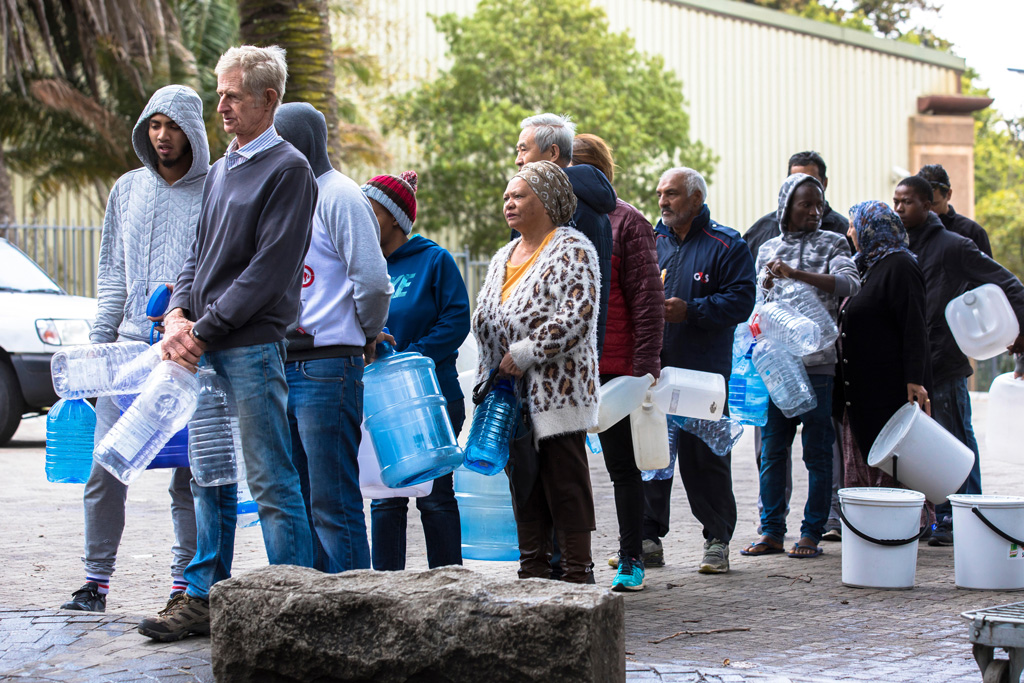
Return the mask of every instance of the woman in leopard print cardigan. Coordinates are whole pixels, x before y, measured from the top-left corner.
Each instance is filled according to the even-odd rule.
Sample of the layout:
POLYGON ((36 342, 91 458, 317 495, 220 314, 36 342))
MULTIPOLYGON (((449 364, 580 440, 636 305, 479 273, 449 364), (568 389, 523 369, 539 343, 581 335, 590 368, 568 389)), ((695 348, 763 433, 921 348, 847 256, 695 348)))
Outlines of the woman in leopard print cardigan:
POLYGON ((540 470, 527 500, 514 505, 520 546, 520 578, 549 577, 553 527, 562 553, 563 580, 581 583, 593 581, 589 533, 595 529, 593 497, 585 447, 585 430, 596 424, 598 408, 597 326, 600 280, 598 258, 592 243, 579 231, 565 226, 575 210, 575 197, 566 175, 555 165, 547 161, 527 164, 510 182, 505 194, 505 216, 509 226, 522 235, 498 251, 492 260, 478 299, 473 326, 480 351, 479 381, 497 367, 500 374, 520 377, 519 386, 532 420, 540 470))

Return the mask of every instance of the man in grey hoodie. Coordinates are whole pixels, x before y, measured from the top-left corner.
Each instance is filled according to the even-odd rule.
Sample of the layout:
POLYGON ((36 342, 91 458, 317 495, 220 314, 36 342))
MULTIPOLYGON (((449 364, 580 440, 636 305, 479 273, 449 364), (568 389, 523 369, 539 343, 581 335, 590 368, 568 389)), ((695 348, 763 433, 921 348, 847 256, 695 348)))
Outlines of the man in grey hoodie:
MULTIPOLYGON (((90 337, 93 344, 128 340, 148 341, 152 322, 146 316, 148 298, 160 284, 173 283, 194 239, 204 183, 209 167, 209 152, 200 97, 187 86, 171 85, 156 91, 140 116, 132 134, 133 148, 144 166, 120 177, 109 194, 102 232, 98 274, 98 312, 90 337)), ((127 487, 95 462, 84 491, 86 582, 61 609, 103 612, 124 524, 127 487)), ((196 551, 196 525, 188 466, 173 470, 169 488, 174 534, 171 598, 188 587, 182 574, 196 551)), ((97 443, 119 418, 119 409, 109 396, 97 400, 97 443)))

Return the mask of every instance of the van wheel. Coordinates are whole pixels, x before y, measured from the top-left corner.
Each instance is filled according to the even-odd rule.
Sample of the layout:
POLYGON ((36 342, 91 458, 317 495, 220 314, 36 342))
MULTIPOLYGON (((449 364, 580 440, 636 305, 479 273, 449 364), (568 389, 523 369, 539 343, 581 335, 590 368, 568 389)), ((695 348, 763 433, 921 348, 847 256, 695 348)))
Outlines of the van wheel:
POLYGON ((13 369, 8 363, 0 360, 0 446, 5 445, 11 438, 19 426, 24 408, 20 387, 13 369))

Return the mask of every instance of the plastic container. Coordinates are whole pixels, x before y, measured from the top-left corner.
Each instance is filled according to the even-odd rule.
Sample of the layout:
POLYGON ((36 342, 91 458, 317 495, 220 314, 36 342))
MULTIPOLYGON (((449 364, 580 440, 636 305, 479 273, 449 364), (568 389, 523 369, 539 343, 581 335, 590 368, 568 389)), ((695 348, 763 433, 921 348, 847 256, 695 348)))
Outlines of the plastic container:
POLYGON ((754 336, 750 329, 749 324, 741 323, 736 326, 734 334, 734 339, 732 349, 732 364, 734 368, 746 354, 750 348, 750 346, 754 341, 754 336))
POLYGON ((381 479, 381 469, 371 439, 364 422, 361 426, 361 438, 358 456, 359 478, 360 489, 362 497, 366 499, 380 499, 396 497, 410 498, 428 496, 432 491, 433 480, 431 480, 407 487, 399 488, 390 488, 384 485, 381 479))
POLYGON ((994 357, 1006 351, 1006 347, 1012 343, 1020 333, 1019 323, 1004 292, 998 285, 986 284, 966 292, 948 303, 945 310, 946 320, 955 340, 963 353, 972 358, 982 360, 994 357))
POLYGON ((817 289, 805 283, 790 279, 778 279, 773 287, 776 301, 787 303, 818 326, 820 334, 819 344, 815 351, 823 350, 832 346, 838 338, 839 331, 835 320, 817 294, 817 289))
POLYGON ((883 470, 903 485, 921 492, 934 504, 941 504, 964 483, 974 463, 974 453, 937 422, 921 410, 916 403, 906 403, 890 418, 872 445, 868 455, 868 465, 883 470))
POLYGON ((655 403, 663 413, 699 419, 712 420, 720 419, 723 413, 726 400, 726 379, 720 374, 665 366, 661 371, 660 377, 657 384, 651 391, 655 403))
POLYGON ((668 423, 666 415, 653 401, 650 391, 641 405, 630 414, 631 433, 635 460, 640 470, 656 470, 668 467, 670 463, 668 436, 668 423))
POLYGON ((599 433, 608 429, 632 413, 643 401, 647 391, 655 381, 653 375, 647 374, 641 377, 623 376, 616 377, 600 386, 598 421, 597 426, 589 430, 594 433, 599 433))
POLYGON ((684 430, 700 438, 711 450, 715 455, 723 457, 730 452, 743 435, 743 425, 729 417, 724 417, 720 420, 715 421, 701 420, 690 418, 681 418, 670 415, 669 419, 675 421, 684 430))
MULTIPOLYGON (((146 313, 147 317, 158 317, 164 315, 172 294, 171 288, 165 284, 161 284, 155 289, 148 302, 146 313)), ((161 323, 153 322, 151 326, 149 341, 151 345, 161 340, 164 335, 155 329, 161 323)))
POLYGON ((816 395, 812 388, 809 377, 801 360, 765 336, 760 336, 752 352, 752 362, 763 381, 772 401, 786 417, 791 418, 813 410, 817 405, 816 395))
POLYGON ((999 457, 1017 460, 1020 454, 1022 433, 1020 422, 1021 416, 1024 416, 1024 379, 1013 379, 1013 372, 997 376, 993 381, 988 394, 987 425, 985 431, 988 453, 999 457))
MULTIPOLYGON (((188 426, 174 434, 164 447, 160 450, 146 469, 160 469, 167 468, 190 467, 188 448, 188 426)), ((115 404, 119 407, 121 414, 125 413, 139 394, 128 394, 124 395, 116 395, 112 397, 115 404)))
POLYGON ((1024 547, 1009 539, 1024 540, 1024 497, 980 494, 953 494, 948 497, 953 511, 955 584, 961 588, 988 590, 1024 590, 1024 547), (975 507, 996 530, 991 529, 974 511, 975 507))
POLYGON ((229 382, 209 367, 202 367, 196 375, 199 387, 195 411, 188 425, 188 447, 189 459, 194 481, 201 486, 214 486, 235 483, 244 479, 246 474, 237 407, 229 382))
POLYGON ((463 465, 466 469, 490 476, 502 470, 508 462, 510 439, 517 425, 518 403, 512 382, 508 379, 499 379, 494 384, 491 390, 480 405, 476 407, 468 441, 465 449, 463 465))
POLYGON ((175 433, 185 426, 195 410, 198 391, 198 381, 193 374, 181 366, 170 361, 162 361, 152 373, 142 389, 139 396, 98 444, 94 452, 95 460, 123 483, 130 484, 149 464, 175 433))
POLYGON ((46 420, 46 430, 45 469, 47 480, 54 483, 85 483, 88 479, 92 466, 93 458, 94 436, 97 420, 94 408, 84 399, 61 399, 49 409, 46 420))
POLYGON ((773 301, 763 305, 758 316, 758 326, 763 334, 795 356, 801 357, 817 351, 821 346, 821 331, 817 324, 788 303, 773 301))
POLYGON ((258 507, 247 485, 246 481, 242 480, 237 483, 237 493, 236 524, 238 528, 246 528, 255 526, 259 524, 258 507))
POLYGON ((591 454, 596 455, 602 454, 603 450, 600 440, 597 434, 588 433, 586 436, 586 445, 591 454))
POLYGON ((73 399, 122 394, 137 394, 160 360, 160 346, 150 346, 144 342, 122 342, 106 344, 96 344, 71 347, 56 352, 51 359, 51 375, 55 391, 59 397, 73 399))
POLYGON ((418 484, 448 474, 463 462, 463 453, 457 442, 436 377, 433 361, 417 353, 395 353, 393 345, 378 343, 378 359, 364 371, 364 418, 380 465, 382 482, 391 489, 418 484))
POLYGON ((924 493, 903 489, 863 487, 839 489, 838 494, 844 519, 842 526, 842 583, 848 586, 866 588, 905 589, 914 588, 921 515, 925 500, 924 493), (900 545, 884 545, 862 538, 850 526, 875 540, 908 541, 900 545))
POLYGON ((462 555, 464 559, 496 561, 518 561, 520 557, 516 523, 513 512, 509 481, 504 472, 499 469, 492 477, 459 467, 454 474, 455 497, 458 503, 461 527, 462 555))
POLYGON ((751 340, 745 353, 734 365, 729 383, 728 399, 729 413, 732 418, 742 424, 761 426, 766 425, 769 396, 768 390, 753 364, 752 355, 756 341, 751 340))
POLYGON ((654 470, 642 470, 641 475, 642 481, 664 480, 673 478, 676 464, 677 443, 680 427, 673 422, 668 424, 667 432, 667 436, 669 455, 669 463, 667 467, 654 470))

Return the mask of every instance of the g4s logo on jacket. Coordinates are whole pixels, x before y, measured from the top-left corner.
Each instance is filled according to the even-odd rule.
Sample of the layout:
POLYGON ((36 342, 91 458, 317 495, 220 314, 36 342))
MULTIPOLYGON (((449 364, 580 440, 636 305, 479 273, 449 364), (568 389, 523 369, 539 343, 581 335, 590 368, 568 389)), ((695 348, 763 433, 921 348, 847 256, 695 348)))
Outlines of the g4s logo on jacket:
POLYGON ((710 278, 709 274, 701 272, 696 272, 694 275, 694 280, 698 282, 704 283, 706 284, 710 282, 710 278))

